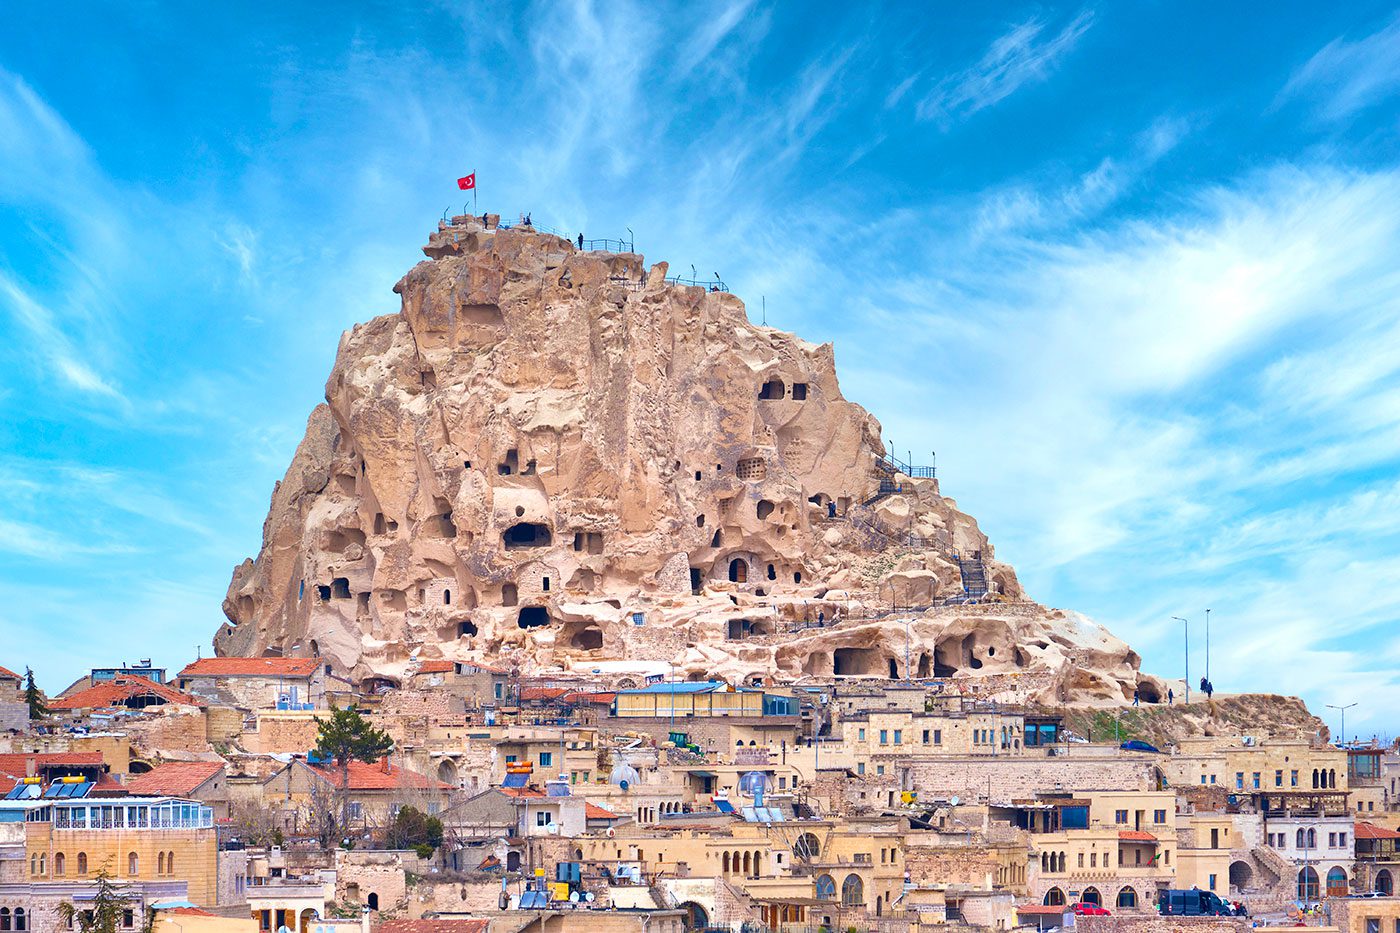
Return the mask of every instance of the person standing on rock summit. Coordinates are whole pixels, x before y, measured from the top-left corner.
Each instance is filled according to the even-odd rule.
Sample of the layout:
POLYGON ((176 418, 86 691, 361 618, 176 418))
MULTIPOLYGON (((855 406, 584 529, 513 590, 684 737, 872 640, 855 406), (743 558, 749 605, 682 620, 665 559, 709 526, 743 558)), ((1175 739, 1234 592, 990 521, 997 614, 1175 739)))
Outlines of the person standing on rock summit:
POLYGON ((583 233, 579 233, 577 239, 577 248, 582 251, 583 248, 583 233))
POLYGON ((1170 687, 1168 693, 1169 706, 1174 704, 1174 692, 1170 687))

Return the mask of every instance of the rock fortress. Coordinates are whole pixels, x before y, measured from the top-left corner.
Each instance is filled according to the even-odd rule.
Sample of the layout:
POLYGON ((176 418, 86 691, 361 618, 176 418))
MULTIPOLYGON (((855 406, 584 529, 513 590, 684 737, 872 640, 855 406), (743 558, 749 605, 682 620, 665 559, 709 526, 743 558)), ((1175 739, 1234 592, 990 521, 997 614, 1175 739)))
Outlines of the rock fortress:
POLYGON ((430 660, 492 663, 529 675, 609 673, 624 687, 654 676, 750 683, 766 678, 817 683, 841 676, 951 679, 963 693, 1003 702, 1113 705, 1165 695, 1169 683, 1144 673, 1132 648, 1081 614, 1032 601, 975 520, 944 494, 932 469, 903 463, 884 447, 878 419, 840 393, 833 347, 750 322, 743 301, 716 285, 669 278, 665 261, 650 266, 627 245, 587 250, 561 236, 489 216, 454 216, 428 238, 426 257, 396 284, 400 310, 355 326, 342 338, 325 395, 272 499, 258 555, 235 568, 214 642, 218 655, 320 657, 355 684, 396 686, 430 660))

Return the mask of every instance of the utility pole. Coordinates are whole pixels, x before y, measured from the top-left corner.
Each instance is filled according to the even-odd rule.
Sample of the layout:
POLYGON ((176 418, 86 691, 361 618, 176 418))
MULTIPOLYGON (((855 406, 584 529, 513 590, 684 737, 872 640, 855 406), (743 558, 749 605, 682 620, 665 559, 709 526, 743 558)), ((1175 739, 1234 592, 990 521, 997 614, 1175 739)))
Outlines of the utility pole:
POLYGON ((1207 608, 1205 611, 1205 631, 1206 647, 1205 670, 1205 678, 1208 683, 1210 680, 1210 670, 1209 666, 1210 656, 1210 617, 1211 609, 1207 608))
POLYGON ((1190 699, 1189 652, 1189 623, 1187 619, 1173 616, 1172 619, 1180 621, 1184 624, 1184 631, 1185 643, 1184 654, 1186 702, 1189 705, 1190 699))
POLYGON ((1328 708, 1334 709, 1339 711, 1341 717, 1339 741, 1332 743, 1335 745, 1344 745, 1346 741, 1345 730, 1345 711, 1359 704, 1355 702, 1343 705, 1326 704, 1328 708))

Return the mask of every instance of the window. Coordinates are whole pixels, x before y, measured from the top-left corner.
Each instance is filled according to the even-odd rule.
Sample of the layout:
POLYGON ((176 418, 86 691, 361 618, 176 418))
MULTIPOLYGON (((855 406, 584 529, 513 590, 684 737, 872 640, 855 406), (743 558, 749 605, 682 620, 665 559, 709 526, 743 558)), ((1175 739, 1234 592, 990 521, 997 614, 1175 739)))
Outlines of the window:
POLYGON ((934 729, 933 732, 933 744, 937 745, 941 744, 941 729, 934 729))
POLYGON ((1210 891, 1215 891, 1217 886, 1217 874, 1209 874, 1208 879, 1208 883, 1210 891))
POLYGON ((127 874, 132 877, 139 875, 139 855, 135 852, 129 852, 127 862, 127 874))
POLYGON ((1084 853, 1080 852, 1077 856, 1077 868, 1085 868, 1084 859, 1084 853))
POLYGON ((1164 809, 1159 809, 1154 811, 1154 816, 1153 820, 1154 824, 1161 825, 1166 823, 1166 815, 1167 811, 1164 809))
POLYGON ((539 756, 539 763, 542 768, 552 766, 552 752, 541 752, 539 756))
POLYGON ((1236 785, 1237 789, 1244 789, 1244 772, 1237 772, 1235 778, 1236 776, 1236 785))
POLYGON ((865 762, 857 762, 857 771, 858 775, 865 775, 865 762))
POLYGON ((60 852, 54 855, 54 876, 63 876, 66 872, 66 858, 64 853, 60 852))
POLYGON ((1252 789, 1261 789, 1261 772, 1252 772, 1252 789))
POLYGON ((1275 787, 1283 787, 1283 773, 1282 769, 1278 769, 1275 773, 1275 787))
POLYGON ((1120 809, 1115 811, 1115 824, 1128 824, 1128 811, 1125 809, 1120 809))
POLYGON ((123 909, 122 923, 122 927, 126 929, 130 929, 134 927, 135 923, 135 915, 134 910, 130 908, 123 909))
POLYGON ((1200 778, 1200 784, 1204 786, 1207 782, 1206 775, 1202 774, 1200 778))
POLYGON ((169 850, 166 854, 166 864, 167 872, 170 876, 175 874, 175 853, 169 850))
POLYGON ((538 811, 536 814, 536 825, 542 827, 552 824, 552 814, 548 811, 538 811))
POLYGON ((930 744, 930 730, 926 729, 922 731, 922 744, 930 744))
POLYGON ((77 870, 78 874, 83 875, 87 874, 88 870, 88 859, 85 852, 79 852, 77 858, 77 870))
POLYGON ((1329 848, 1336 848, 1337 844, 1337 834, 1334 832, 1329 832, 1329 840, 1328 842, 1329 848))
POLYGON ((1292 787, 1297 787, 1299 780, 1299 772, 1296 768, 1290 771, 1290 782, 1292 787))
POLYGON ((1338 834, 1339 843, 1339 847, 1346 847, 1348 843, 1347 842, 1347 832, 1342 832, 1338 834))
POLYGON ((350 819, 360 819, 362 810, 361 803, 356 801, 351 801, 348 805, 347 811, 350 819))
POLYGON ((858 730, 858 740, 862 742, 866 741, 866 729, 862 728, 858 730))
POLYGON ((879 731, 879 742, 882 746, 888 744, 888 731, 883 729, 879 731))
POLYGON ((902 743, 902 730, 894 730, 894 744, 898 745, 902 743))
POLYGON ((876 775, 884 775, 885 771, 885 766, 881 764, 876 766, 876 775))

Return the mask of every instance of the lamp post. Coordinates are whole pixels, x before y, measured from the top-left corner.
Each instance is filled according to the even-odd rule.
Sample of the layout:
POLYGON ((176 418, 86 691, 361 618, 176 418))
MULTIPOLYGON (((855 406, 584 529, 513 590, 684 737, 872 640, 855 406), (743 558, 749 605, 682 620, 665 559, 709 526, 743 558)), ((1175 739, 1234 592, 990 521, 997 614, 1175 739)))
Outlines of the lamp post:
POLYGON ((906 630, 906 644, 904 674, 906 683, 912 679, 910 665, 910 652, 912 619, 908 618, 905 620, 906 630))
POLYGON ((1189 621, 1185 618, 1173 616, 1172 619, 1180 621, 1184 624, 1184 636, 1185 640, 1184 655, 1186 703, 1189 704, 1190 700, 1189 654, 1189 621))
POLYGON ((1341 719, 1340 726, 1340 741, 1334 743, 1334 745, 1344 745, 1346 741, 1345 734, 1345 711, 1357 705, 1357 701, 1343 705, 1326 704, 1328 708, 1334 709, 1339 711, 1341 719))
POLYGON ((1210 656, 1210 617, 1211 609, 1207 608, 1205 611, 1205 633, 1206 645, 1205 668, 1205 678, 1208 683, 1210 679, 1210 670, 1209 666, 1210 656))

